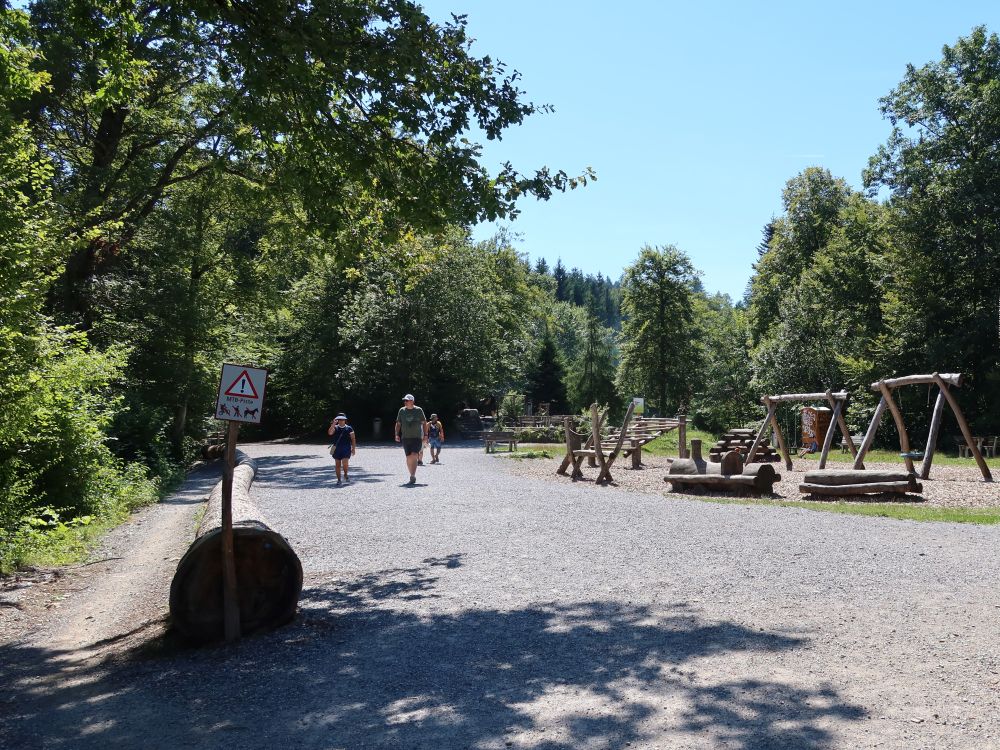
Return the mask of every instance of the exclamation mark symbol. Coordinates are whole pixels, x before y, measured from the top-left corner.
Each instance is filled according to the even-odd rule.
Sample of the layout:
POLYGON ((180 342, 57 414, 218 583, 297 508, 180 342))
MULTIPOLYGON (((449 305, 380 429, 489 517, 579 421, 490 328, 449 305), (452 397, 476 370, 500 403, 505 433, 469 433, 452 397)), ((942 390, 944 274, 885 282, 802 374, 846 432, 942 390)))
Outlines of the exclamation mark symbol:
POLYGON ((245 376, 243 379, 242 377, 240 383, 241 389, 240 387, 241 394, 245 393, 246 380, 245 376))

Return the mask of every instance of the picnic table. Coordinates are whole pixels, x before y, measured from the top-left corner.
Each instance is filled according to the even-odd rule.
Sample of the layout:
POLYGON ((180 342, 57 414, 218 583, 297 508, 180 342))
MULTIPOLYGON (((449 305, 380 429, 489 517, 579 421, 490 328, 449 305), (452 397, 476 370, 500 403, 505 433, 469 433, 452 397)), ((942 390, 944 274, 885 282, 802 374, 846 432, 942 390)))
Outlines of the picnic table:
POLYGON ((518 438, 515 431, 487 431, 483 433, 486 454, 495 452, 497 444, 505 444, 508 446, 508 452, 512 452, 517 449, 518 438))
MULTIPOLYGON (((973 442, 978 449, 981 455, 985 457, 996 457, 1000 441, 1000 436, 972 436, 973 442)), ((974 457, 970 446, 963 438, 959 437, 956 440, 958 447, 959 457, 974 457)))

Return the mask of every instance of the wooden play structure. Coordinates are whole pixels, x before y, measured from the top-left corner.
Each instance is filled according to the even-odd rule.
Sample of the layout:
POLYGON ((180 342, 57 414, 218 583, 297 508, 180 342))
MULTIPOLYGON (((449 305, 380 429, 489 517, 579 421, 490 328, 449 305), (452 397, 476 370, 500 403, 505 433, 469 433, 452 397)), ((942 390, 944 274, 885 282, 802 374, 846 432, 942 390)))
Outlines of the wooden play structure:
MULTIPOLYGON (((708 460, 712 462, 720 462, 723 456, 733 450, 739 451, 745 458, 755 440, 756 431, 752 429, 732 428, 722 435, 710 450, 708 460)), ((758 447, 755 456, 757 462, 776 462, 782 459, 771 445, 766 435, 758 447)))
POLYGON ((691 458, 676 459, 671 462, 669 473, 663 480, 670 483, 673 491, 680 491, 694 489, 733 492, 758 496, 772 493, 774 484, 782 478, 776 473, 771 463, 759 463, 745 466, 740 450, 733 450, 724 455, 719 462, 707 462, 702 459, 701 440, 691 439, 691 458))
POLYGON ((597 403, 591 405, 591 430, 589 435, 575 431, 573 417, 564 417, 566 454, 556 473, 565 476, 572 465, 571 479, 583 479, 582 464, 586 458, 590 466, 599 468, 597 483, 609 482, 613 480, 610 469, 619 455, 631 458, 633 468, 640 468, 642 447, 663 434, 678 428, 680 451, 682 456, 686 454, 686 416, 680 415, 676 418, 640 417, 633 420, 634 403, 630 403, 621 427, 605 431, 607 411, 600 413, 597 403))
MULTIPOLYGON (((761 402, 767 409, 767 414, 746 457, 746 464, 753 463, 758 451, 766 439, 766 434, 769 429, 773 430, 779 451, 784 459, 787 470, 792 471, 792 462, 785 439, 777 419, 776 412, 779 404, 793 402, 826 401, 832 409, 830 425, 825 436, 819 462, 820 469, 825 467, 833 440, 836 427, 840 428, 844 440, 853 455, 857 456, 857 451, 852 440, 844 415, 848 395, 846 391, 832 392, 828 390, 824 392, 793 394, 780 394, 761 397, 761 402)), ((859 458, 855 466, 863 469, 859 458)))
POLYGON ((919 452, 912 450, 900 408, 893 398, 893 391, 898 387, 910 385, 936 385, 939 389, 933 412, 921 468, 919 474, 920 478, 927 479, 929 475, 939 431, 945 402, 950 406, 965 440, 985 480, 992 481, 991 473, 973 436, 964 415, 949 387, 961 387, 962 377, 960 373, 941 374, 935 373, 929 375, 913 375, 881 380, 871 384, 871 390, 882 395, 854 464, 855 469, 863 468, 863 459, 873 442, 877 429, 886 409, 890 411, 899 434, 901 454, 908 472, 914 472, 913 458, 920 458, 919 452))

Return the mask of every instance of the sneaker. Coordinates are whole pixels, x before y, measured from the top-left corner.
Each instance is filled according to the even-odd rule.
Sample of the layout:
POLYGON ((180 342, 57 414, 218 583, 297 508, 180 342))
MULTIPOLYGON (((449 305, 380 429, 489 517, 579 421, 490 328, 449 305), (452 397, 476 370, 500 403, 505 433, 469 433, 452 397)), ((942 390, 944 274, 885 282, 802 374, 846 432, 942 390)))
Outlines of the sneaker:
POLYGON ((416 477, 411 475, 408 484, 413 486, 416 482, 416 477))
POLYGON ((349 482, 349 478, 345 473, 344 478, 344 482, 347 483, 349 482))
POLYGON ((423 466, 424 464, 422 460, 418 460, 417 465, 419 466, 423 466))
POLYGON ((339 476, 336 481, 337 485, 340 485, 341 483, 341 479, 339 476))

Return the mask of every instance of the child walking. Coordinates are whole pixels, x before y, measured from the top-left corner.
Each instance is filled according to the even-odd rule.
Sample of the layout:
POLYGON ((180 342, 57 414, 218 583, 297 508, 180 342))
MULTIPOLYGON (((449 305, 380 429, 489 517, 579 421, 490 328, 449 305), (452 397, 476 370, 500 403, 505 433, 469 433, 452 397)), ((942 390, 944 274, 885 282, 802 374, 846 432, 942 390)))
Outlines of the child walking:
POLYGON ((440 463, 440 452, 445 438, 443 425, 438 419, 438 414, 431 414, 428 426, 428 435, 432 464, 440 463))

